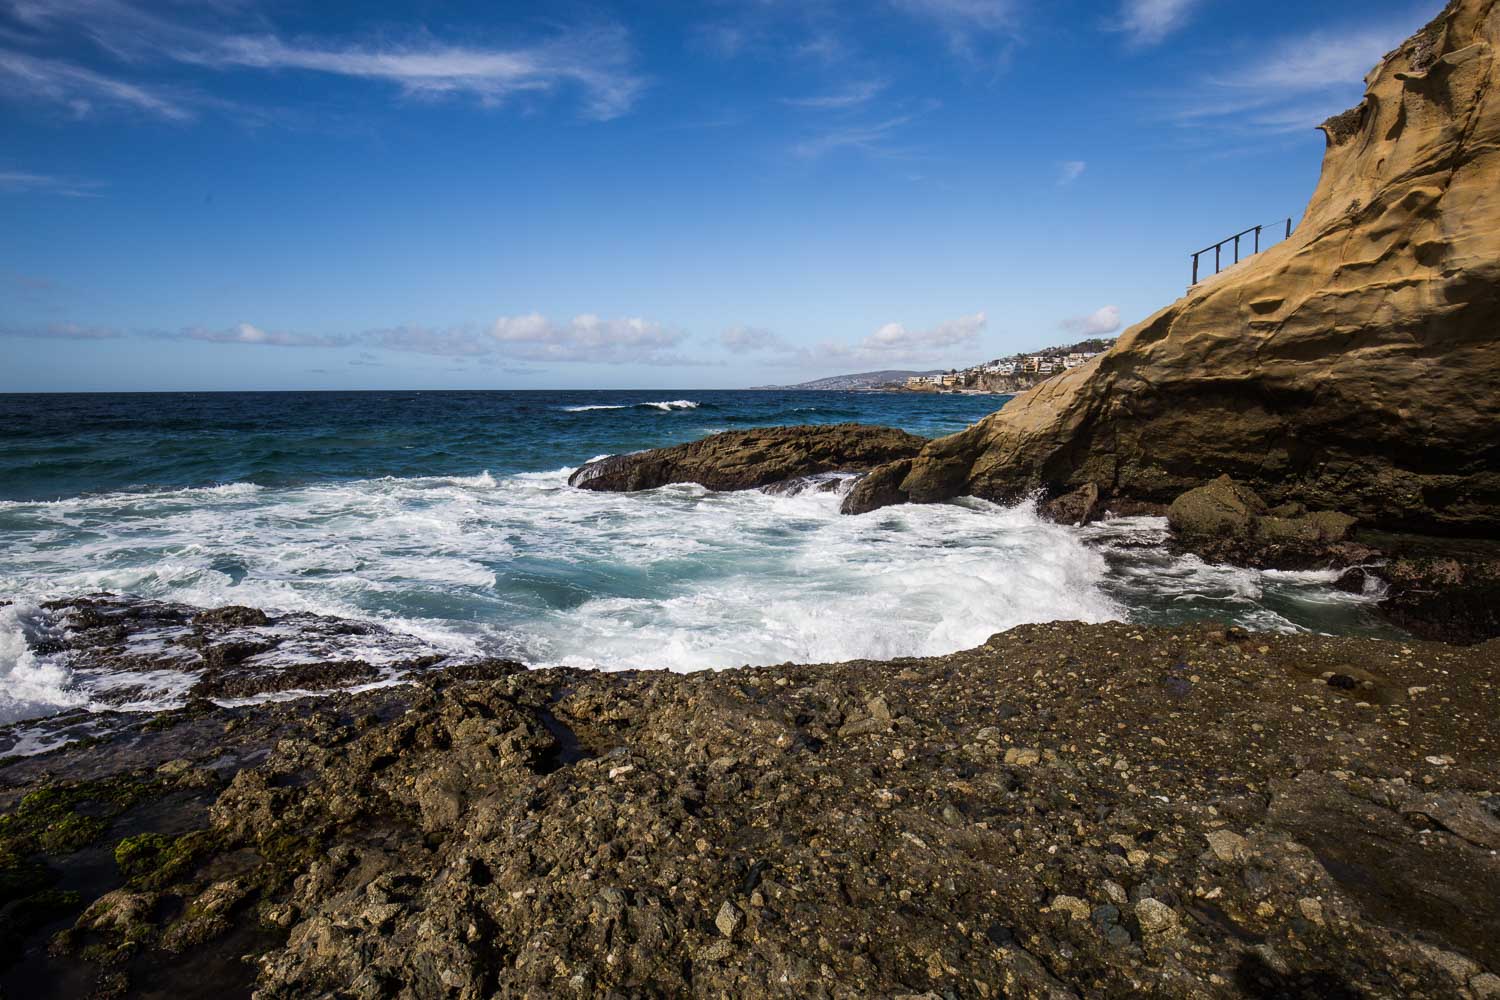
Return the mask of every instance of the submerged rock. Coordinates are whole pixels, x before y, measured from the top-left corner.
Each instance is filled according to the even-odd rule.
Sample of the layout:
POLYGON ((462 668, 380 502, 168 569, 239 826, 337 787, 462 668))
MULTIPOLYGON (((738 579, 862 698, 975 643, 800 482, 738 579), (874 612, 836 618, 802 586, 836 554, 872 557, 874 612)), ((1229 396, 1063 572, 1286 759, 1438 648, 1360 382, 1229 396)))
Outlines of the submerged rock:
POLYGON ((713 490, 751 489, 823 473, 864 471, 884 463, 917 454, 928 440, 893 428, 854 424, 775 427, 721 433, 686 444, 605 458, 580 467, 568 480, 571 486, 598 491, 625 492, 651 489, 672 483, 695 483, 713 490))
POLYGON ((1484 535, 1500 530, 1500 457, 1493 432, 1500 423, 1500 198, 1500 95, 1496 88, 1500 19, 1494 0, 1455 0, 1432 23, 1383 59, 1370 75, 1362 105, 1325 124, 1327 147, 1320 183, 1292 237, 1193 287, 1184 297, 1125 332, 1110 352, 1039 385, 967 431, 931 442, 902 472, 879 471, 855 489, 844 508, 852 514, 896 502, 935 502, 966 494, 1009 503, 1038 491, 1055 496, 1095 483, 1104 497, 1163 502, 1226 471, 1274 505, 1297 501, 1312 509, 1342 511, 1375 528, 1484 535))

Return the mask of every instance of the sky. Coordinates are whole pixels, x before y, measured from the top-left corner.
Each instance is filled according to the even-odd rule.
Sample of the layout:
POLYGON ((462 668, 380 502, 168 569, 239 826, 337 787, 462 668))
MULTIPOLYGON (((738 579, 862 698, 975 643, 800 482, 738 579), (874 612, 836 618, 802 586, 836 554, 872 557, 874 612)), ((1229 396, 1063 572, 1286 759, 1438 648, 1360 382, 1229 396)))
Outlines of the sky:
POLYGON ((1188 285, 1190 252, 1250 226, 1300 216, 1316 183, 1325 141, 1315 125, 1360 101, 1366 71, 1443 7, 1442 0, 635 0, 626 3, 278 0, 0 0, 0 391, 460 388, 737 388, 870 370, 947 368, 1119 331, 1173 301, 1188 285))

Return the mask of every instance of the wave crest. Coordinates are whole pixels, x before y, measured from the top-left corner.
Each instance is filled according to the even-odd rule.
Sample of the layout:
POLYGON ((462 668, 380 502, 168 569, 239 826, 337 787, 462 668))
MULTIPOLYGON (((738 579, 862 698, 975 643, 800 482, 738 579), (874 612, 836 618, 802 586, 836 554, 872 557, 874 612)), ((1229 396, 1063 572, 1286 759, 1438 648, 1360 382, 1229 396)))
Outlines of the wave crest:
POLYGON ((659 401, 646 401, 629 404, 594 404, 565 406, 560 408, 563 412, 576 413, 598 411, 633 409, 653 409, 665 412, 698 409, 702 404, 696 401, 684 399, 659 401))

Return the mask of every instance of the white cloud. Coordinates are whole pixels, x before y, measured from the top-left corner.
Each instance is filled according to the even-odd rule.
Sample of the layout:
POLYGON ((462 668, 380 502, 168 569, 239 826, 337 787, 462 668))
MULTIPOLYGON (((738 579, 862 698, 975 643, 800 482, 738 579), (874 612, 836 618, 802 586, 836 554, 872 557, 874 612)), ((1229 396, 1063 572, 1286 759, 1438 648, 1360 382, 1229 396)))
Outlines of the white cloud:
POLYGON ((1279 38, 1261 48, 1266 54, 1205 78, 1197 89, 1198 99, 1184 107, 1174 95, 1167 118, 1185 126, 1257 133, 1310 131, 1323 120, 1356 104, 1363 92, 1365 75, 1388 53, 1408 37, 1415 26, 1404 22, 1387 22, 1383 24, 1328 28, 1299 36, 1279 38))
POLYGON ((1130 43, 1137 46, 1149 46, 1158 44, 1171 34, 1183 27, 1200 0, 1124 0, 1120 13, 1117 29, 1125 33, 1130 43))
POLYGON ((986 39, 1004 49, 1013 37, 1018 25, 1018 3, 1014 0, 891 0, 893 6, 911 15, 934 23, 945 33, 953 49, 961 55, 972 57, 976 55, 980 39, 986 39))
POLYGON ((872 80, 852 84, 842 90, 829 94, 798 98, 784 98, 782 103, 794 107, 816 110, 844 110, 865 104, 884 90, 887 85, 884 81, 872 80))
POLYGON ((541 45, 503 50, 423 45, 377 48, 291 45, 274 36, 238 36, 219 39, 204 47, 179 49, 171 54, 179 60, 221 69, 240 67, 270 70, 299 70, 395 83, 408 96, 468 95, 494 106, 517 94, 551 92, 569 84, 582 89, 589 116, 604 121, 628 112, 645 83, 626 69, 632 55, 624 29, 600 28, 578 33, 541 45))
POLYGON ((1087 166, 1086 161, 1076 160, 1070 160, 1059 163, 1058 176, 1058 185, 1063 186, 1070 185, 1081 177, 1085 171, 1087 166))
POLYGON ((1218 78, 1215 82, 1224 87, 1255 92, 1270 90, 1280 93, 1299 93, 1362 82, 1364 77, 1385 54, 1401 43, 1410 33, 1405 27, 1388 26, 1348 31, 1316 32, 1298 39, 1288 39, 1266 49, 1273 55, 1241 67, 1238 71, 1218 78))
POLYGON ((768 330, 743 326, 737 326, 723 332, 720 336, 720 344, 733 353, 740 354, 767 351, 788 351, 793 349, 776 334, 768 330))
POLYGON ((1061 328, 1071 333, 1084 337, 1096 337, 1113 333, 1121 328, 1121 319, 1119 307, 1114 305, 1106 305, 1088 315, 1066 319, 1059 324, 1061 328))
MULTIPOLYGON (((580 92, 587 116, 601 120, 617 117, 630 110, 646 82, 630 68, 635 56, 625 29, 606 25, 563 30, 548 40, 502 48, 444 44, 421 31, 406 39, 364 46, 320 39, 287 39, 267 29, 266 17, 242 4, 227 2, 198 5, 192 12, 177 10, 167 18, 123 0, 0 0, 0 8, 47 39, 66 29, 84 35, 131 66, 145 66, 154 61, 175 61, 222 71, 245 70, 313 72, 394 84, 403 95, 426 97, 464 95, 494 106, 522 94, 549 94, 567 90, 580 92)), ((70 64, 0 51, 0 73, 23 80, 28 94, 88 109, 94 101, 131 106, 170 118, 191 118, 190 100, 110 78, 70 64)))
POLYGON ((981 312, 945 322, 926 330, 911 330, 901 323, 888 323, 855 344, 849 345, 828 341, 819 344, 807 355, 810 361, 837 361, 851 363, 879 365, 949 362, 955 354, 975 347, 987 323, 986 314, 981 312))
POLYGON ((122 108, 172 121, 186 121, 195 117, 181 98, 156 89, 123 81, 64 62, 0 50, 0 92, 12 100, 25 99, 64 106, 74 116, 87 116, 100 107, 122 108))
POLYGON ((181 334, 184 338, 213 343, 274 346, 283 347, 338 347, 349 343, 349 338, 345 337, 297 334, 264 330, 249 323, 241 323, 228 330, 216 330, 200 328, 190 328, 181 334))
POLYGON ((50 175, 11 171, 0 171, 0 192, 19 193, 32 192, 79 198, 98 197, 100 184, 96 182, 81 181, 50 175))
POLYGON ((0 327, 0 336, 46 339, 91 340, 117 339, 125 335, 120 331, 107 328, 88 326, 70 323, 59 323, 40 327, 0 327))
POLYGON ((612 363, 683 364, 685 359, 665 353, 681 345, 687 335, 641 318, 606 320, 591 314, 579 315, 567 323, 555 323, 538 314, 498 318, 487 333, 507 356, 533 361, 570 361, 612 363))
POLYGON ((800 158, 814 159, 841 149, 854 149, 874 154, 887 155, 896 152, 887 146, 886 140, 899 129, 913 120, 913 116, 905 115, 869 125, 856 125, 828 130, 796 144, 793 148, 793 153, 800 158))

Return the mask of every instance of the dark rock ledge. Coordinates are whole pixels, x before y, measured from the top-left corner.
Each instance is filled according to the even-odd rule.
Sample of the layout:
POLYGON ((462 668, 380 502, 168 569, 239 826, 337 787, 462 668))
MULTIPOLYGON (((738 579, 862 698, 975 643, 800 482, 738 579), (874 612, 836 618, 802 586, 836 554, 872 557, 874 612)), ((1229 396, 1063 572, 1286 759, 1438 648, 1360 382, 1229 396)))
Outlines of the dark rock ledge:
POLYGON ((625 492, 651 489, 672 483, 691 482, 719 491, 753 489, 812 475, 834 472, 862 472, 891 461, 915 456, 928 440, 894 428, 852 424, 774 427, 722 433, 680 445, 607 458, 585 464, 570 476, 570 485, 596 491, 625 492))
POLYGON ((1256 634, 1210 627, 1163 629, 1065 623, 1021 627, 949 657, 695 673, 528 671, 501 662, 434 669, 409 686, 230 710, 203 702, 141 722, 107 740, 0 764, 0 986, 5 996, 436 997, 1497 997, 1500 967, 1500 648, 1256 634))

